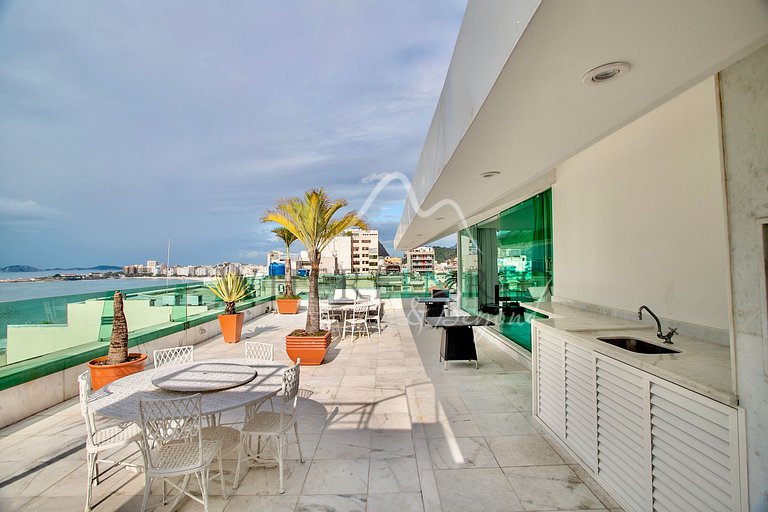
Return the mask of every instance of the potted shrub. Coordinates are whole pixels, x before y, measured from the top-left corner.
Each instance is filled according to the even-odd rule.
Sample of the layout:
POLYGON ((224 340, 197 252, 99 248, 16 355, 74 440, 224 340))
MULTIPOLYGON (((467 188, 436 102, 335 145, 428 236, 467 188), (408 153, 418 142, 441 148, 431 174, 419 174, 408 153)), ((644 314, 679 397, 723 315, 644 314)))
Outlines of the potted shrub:
POLYGON ((209 289, 220 299, 225 302, 225 310, 218 317, 224 339, 228 343, 235 343, 240 341, 244 315, 242 312, 237 313, 235 307, 236 303, 244 299, 251 293, 247 280, 243 276, 231 273, 227 273, 225 277, 217 277, 214 286, 209 286, 209 289))
POLYGON ((147 355, 139 353, 128 353, 128 328, 123 306, 123 294, 119 291, 115 291, 113 302, 114 315, 108 355, 96 358, 88 363, 91 375, 92 389, 98 389, 120 378, 143 370, 145 366, 147 355))
POLYGON ((285 227, 278 227, 272 230, 278 238, 283 241, 286 247, 285 272, 285 289, 283 294, 276 299, 278 313, 283 314, 294 314, 298 313, 300 305, 300 296, 293 293, 292 284, 290 250, 291 244, 297 240, 296 236, 285 227))
POLYGON ((331 339, 331 332, 320 330, 319 297, 318 283, 321 253, 331 240, 353 226, 365 229, 367 225, 354 211, 346 213, 334 220, 334 215, 348 203, 342 199, 332 201, 322 188, 308 190, 303 196, 280 200, 274 209, 267 211, 262 219, 265 222, 275 222, 295 235, 306 247, 310 263, 308 309, 305 329, 299 329, 292 332, 286 337, 286 350, 289 356, 294 362, 300 357, 302 365, 321 365, 331 339))

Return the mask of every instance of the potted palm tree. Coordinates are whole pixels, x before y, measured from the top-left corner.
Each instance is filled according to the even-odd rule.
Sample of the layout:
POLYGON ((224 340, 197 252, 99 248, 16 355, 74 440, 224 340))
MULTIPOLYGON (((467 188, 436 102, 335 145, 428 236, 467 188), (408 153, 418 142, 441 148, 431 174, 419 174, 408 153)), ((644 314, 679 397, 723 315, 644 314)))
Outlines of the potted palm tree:
POLYGON ((124 313, 123 296, 120 291, 115 291, 113 299, 113 308, 114 314, 109 346, 108 355, 91 360, 88 364, 91 374, 92 389, 98 389, 120 378, 143 370, 145 366, 147 355, 139 353, 128 353, 128 331, 126 318, 124 313))
POLYGON ((351 227, 367 228, 365 221, 354 211, 348 212, 335 219, 335 214, 347 205, 347 201, 342 199, 332 201, 322 188, 308 190, 303 197, 295 197, 279 200, 274 209, 268 210, 262 218, 263 222, 274 222, 290 231, 307 248, 310 265, 308 310, 305 329, 292 331, 286 338, 286 349, 290 358, 295 362, 300 357, 302 365, 321 365, 331 339, 331 332, 320 330, 319 295, 318 282, 322 250, 336 237, 351 227))
POLYGON ((224 277, 217 277, 214 286, 209 286, 209 289, 220 299, 225 303, 225 309, 223 314, 218 315, 224 341, 228 343, 240 342, 244 313, 236 313, 236 303, 246 298, 251 292, 247 280, 243 276, 231 273, 227 273, 224 277))
POLYGON ((278 313, 283 314, 294 314, 298 313, 300 305, 300 296, 293 294, 292 284, 290 250, 290 245, 298 239, 292 232, 283 226, 272 229, 278 239, 283 241, 286 247, 285 270, 285 289, 283 294, 276 299, 277 305, 278 313))

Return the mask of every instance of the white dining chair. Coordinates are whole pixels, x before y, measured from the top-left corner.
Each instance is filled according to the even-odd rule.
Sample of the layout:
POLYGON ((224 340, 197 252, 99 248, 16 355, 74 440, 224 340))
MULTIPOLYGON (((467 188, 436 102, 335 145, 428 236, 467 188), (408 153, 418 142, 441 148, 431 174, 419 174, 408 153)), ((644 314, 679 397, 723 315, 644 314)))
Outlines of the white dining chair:
POLYGON ((333 337, 334 329, 338 332, 340 324, 340 320, 332 314, 334 310, 330 305, 320 303, 320 325, 321 329, 327 330, 331 332, 333 337))
POLYGON ((141 512, 146 512, 152 483, 155 478, 161 478, 163 482, 163 501, 166 501, 165 488, 166 483, 179 492, 171 507, 173 511, 185 495, 203 505, 206 512, 208 511, 208 486, 209 466, 217 456, 222 489, 224 489, 224 475, 221 463, 222 441, 204 439, 201 424, 201 393, 174 399, 139 401, 140 420, 143 433, 143 451, 145 466, 145 486, 141 512), (201 491, 201 497, 197 496, 187 489, 190 477, 194 473, 201 491), (178 486, 174 477, 185 477, 178 486))
POLYGON ((378 299, 370 302, 370 306, 368 316, 368 322, 375 322, 378 332, 379 336, 381 336, 381 323, 383 316, 383 311, 384 307, 382 299, 378 299))
POLYGON ((96 422, 95 417, 89 406, 89 400, 93 391, 90 376, 90 370, 78 375, 79 396, 81 412, 86 424, 86 443, 87 469, 88 473, 85 512, 91 511, 92 494, 94 481, 97 486, 100 482, 99 463, 111 463, 110 469, 117 465, 122 465, 135 468, 136 464, 128 464, 124 460, 116 461, 99 458, 100 454, 107 451, 114 452, 135 443, 137 448, 141 448, 142 431, 135 423, 130 422, 98 428, 96 422))
MULTIPOLYGON (((274 361, 274 345, 258 342, 245 342, 245 359, 274 361)), ((245 406, 245 416, 247 417, 261 407, 266 400, 264 400, 257 403, 245 406)), ((270 397, 269 401, 270 407, 274 408, 270 397)))
POLYGON ((283 382, 281 396, 277 397, 282 403, 279 411, 259 411, 246 418, 243 428, 233 489, 238 487, 241 467, 243 461, 250 466, 252 461, 260 465, 273 460, 278 464, 279 474, 279 492, 284 494, 284 459, 287 449, 287 433, 293 427, 297 442, 300 460, 304 462, 300 441, 298 427, 295 415, 298 399, 300 375, 300 359, 297 359, 296 364, 283 372, 283 382), (250 452, 251 442, 254 437, 259 441, 256 454, 250 452))
POLYGON ((190 345, 191 346, 183 346, 165 349, 153 350, 153 357, 155 368, 161 368, 194 362, 194 346, 190 345))
POLYGON ((245 359, 253 359, 273 361, 274 359, 274 346, 270 344, 258 342, 249 342, 245 342, 245 359))
POLYGON ((351 336, 353 342, 355 339, 355 330, 363 331, 363 329, 370 340, 370 332, 368 326, 368 316, 371 303, 365 302, 363 303, 356 304, 347 309, 344 321, 342 335, 342 340, 346 335, 347 327, 349 326, 351 330, 351 336))

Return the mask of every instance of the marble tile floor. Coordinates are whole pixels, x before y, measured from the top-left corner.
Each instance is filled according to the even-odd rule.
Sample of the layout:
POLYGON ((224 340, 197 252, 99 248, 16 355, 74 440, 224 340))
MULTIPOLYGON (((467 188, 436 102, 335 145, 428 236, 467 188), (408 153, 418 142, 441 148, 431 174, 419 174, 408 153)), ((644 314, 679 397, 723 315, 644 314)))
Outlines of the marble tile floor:
MULTIPOLYGON (((218 480, 210 480, 210 511, 302 511, 375 512, 396 509, 402 512, 600 510, 621 510, 605 491, 566 453, 536 426, 531 416, 531 374, 504 350, 478 336, 479 370, 471 363, 451 362, 446 372, 438 361, 440 331, 422 326, 420 308, 400 299, 387 301, 382 335, 334 341, 323 366, 301 368, 302 396, 297 414, 305 463, 300 463, 295 440, 290 436, 284 495, 277 494, 278 476, 275 468, 251 468, 232 497, 223 500, 218 480)), ((83 511, 86 477, 83 423, 76 398, 0 430, 0 511, 83 511)), ((143 476, 121 469, 108 474, 94 492, 95 511, 139 510, 143 491, 143 476)), ((287 364, 283 335, 304 323, 305 315, 287 316, 267 314, 245 325, 243 338, 275 344, 276 359, 287 364)), ((241 356, 243 344, 227 344, 216 338, 195 346, 195 360, 241 356)), ((149 503, 161 512, 171 508, 160 503, 158 484, 149 503)), ((237 457, 231 452, 225 461, 225 470, 231 479, 237 457)), ((185 499, 179 510, 203 510, 201 505, 185 499)), ((242 413, 232 412, 224 415, 223 422, 238 423, 242 413)), ((135 451, 127 450, 119 455, 139 459, 135 451)))

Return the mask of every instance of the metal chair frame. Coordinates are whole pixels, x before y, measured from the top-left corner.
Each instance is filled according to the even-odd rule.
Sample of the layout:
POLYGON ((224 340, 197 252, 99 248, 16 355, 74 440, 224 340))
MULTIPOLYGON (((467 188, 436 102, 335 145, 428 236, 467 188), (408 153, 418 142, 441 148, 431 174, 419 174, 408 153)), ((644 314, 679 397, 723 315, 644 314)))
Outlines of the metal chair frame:
POLYGON ((179 398, 147 401, 139 401, 139 407, 141 428, 144 433, 142 452, 145 464, 145 488, 141 511, 146 511, 152 482, 156 478, 163 478, 163 503, 166 501, 165 487, 166 483, 179 492, 171 508, 175 509, 183 497, 187 496, 203 505, 206 512, 208 511, 208 484, 209 466, 217 456, 222 489, 225 487, 221 462, 221 440, 204 440, 201 422, 201 393, 179 398), (201 497, 197 497, 187 489, 190 477, 194 473, 201 490, 201 497), (184 476, 180 485, 176 485, 169 477, 184 476))
POLYGON ((342 338, 345 338, 348 324, 351 328, 351 333, 352 341, 355 341, 355 326, 360 326, 364 329, 367 336, 370 340, 370 332, 368 328, 368 318, 370 307, 370 302, 365 302, 363 303, 359 303, 346 310, 342 334, 342 338))
POLYGON ((245 359, 257 359, 273 361, 274 359, 274 346, 270 344, 258 342, 247 341, 245 344, 245 359))
POLYGON ((248 467, 255 465, 265 466, 277 464, 279 471, 279 493, 284 494, 284 457, 287 450, 287 433, 292 427, 297 440, 300 461, 304 463, 295 413, 297 407, 300 377, 300 359, 297 359, 296 364, 284 372, 282 390, 280 398, 282 402, 279 412, 256 412, 247 417, 243 427, 235 479, 234 488, 238 488, 241 466, 244 457, 248 467), (254 436, 259 440, 255 454, 251 450, 251 441, 254 436), (266 438, 265 442, 261 442, 262 438, 266 438), (273 439, 275 446, 270 443, 273 439), (272 458, 265 458, 266 454, 272 458))
POLYGON ((155 368, 160 368, 195 362, 194 361, 194 346, 190 345, 164 349, 153 350, 153 357, 155 368))
POLYGON ((141 429, 133 422, 101 428, 97 428, 95 417, 89 406, 89 401, 93 390, 89 370, 78 375, 79 394, 81 413, 84 418, 86 426, 86 447, 88 475, 85 511, 90 511, 92 499, 94 480, 99 486, 102 473, 99 469, 99 463, 111 463, 107 471, 120 466, 137 471, 141 469, 138 465, 125 462, 126 458, 118 461, 98 458, 100 453, 105 451, 120 450, 136 442, 136 446, 140 451, 142 434, 141 429))

